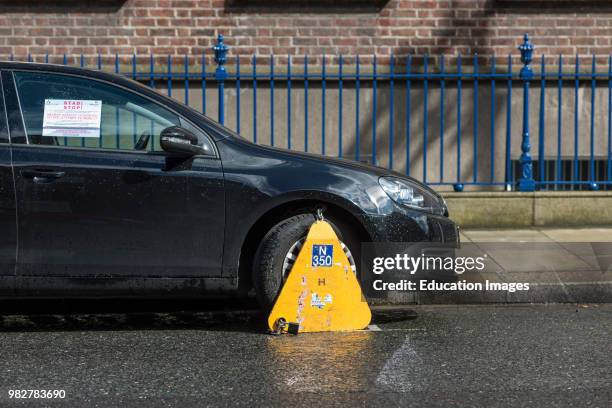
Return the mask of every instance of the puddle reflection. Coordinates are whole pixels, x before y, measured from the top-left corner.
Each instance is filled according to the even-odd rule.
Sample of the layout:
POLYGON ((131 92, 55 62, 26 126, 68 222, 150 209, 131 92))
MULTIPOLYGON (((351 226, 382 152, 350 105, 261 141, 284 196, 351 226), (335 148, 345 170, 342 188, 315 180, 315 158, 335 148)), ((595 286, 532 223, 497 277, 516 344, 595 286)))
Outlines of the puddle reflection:
POLYGON ((378 333, 367 331, 340 333, 313 333, 295 336, 281 336, 268 338, 266 348, 270 356, 270 363, 267 367, 269 376, 272 384, 276 384, 282 391, 311 392, 318 391, 341 392, 365 390, 369 386, 368 375, 372 370, 371 363, 372 343, 378 333))

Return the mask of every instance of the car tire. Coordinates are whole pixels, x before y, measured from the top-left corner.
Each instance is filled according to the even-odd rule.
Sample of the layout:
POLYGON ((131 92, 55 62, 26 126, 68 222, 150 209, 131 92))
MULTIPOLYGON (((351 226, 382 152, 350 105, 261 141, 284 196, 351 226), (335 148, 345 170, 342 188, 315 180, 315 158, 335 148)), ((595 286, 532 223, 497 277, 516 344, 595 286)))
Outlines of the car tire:
MULTIPOLYGON (((289 251, 299 240, 304 239, 308 232, 310 227, 315 220, 315 215, 306 213, 290 217, 274 225, 263 238, 255 255, 253 266, 253 283, 258 302, 264 311, 270 311, 279 293, 283 283, 283 264, 289 251)), ((326 219, 333 227, 341 241, 345 243, 355 263, 359 261, 359 241, 347 225, 336 219, 326 219)))

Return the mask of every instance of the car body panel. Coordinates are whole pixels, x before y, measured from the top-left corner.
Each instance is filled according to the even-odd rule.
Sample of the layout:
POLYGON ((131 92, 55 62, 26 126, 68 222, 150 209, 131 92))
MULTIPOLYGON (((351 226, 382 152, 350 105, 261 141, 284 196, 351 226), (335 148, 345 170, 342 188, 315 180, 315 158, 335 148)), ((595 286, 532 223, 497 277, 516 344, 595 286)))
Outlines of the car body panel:
POLYGON ((13 162, 19 207, 19 261, 17 267, 17 275, 62 276, 221 276, 221 268, 224 203, 223 178, 219 160, 210 159, 195 159, 190 163, 179 165, 164 155, 98 151, 87 149, 65 149, 42 146, 13 145, 13 162), (51 182, 38 184, 22 175, 29 169, 47 169, 66 173, 62 177, 51 182))
POLYGON ((455 242, 458 238, 455 225, 447 218, 401 207, 390 200, 378 184, 378 176, 393 174, 384 169, 347 161, 331 160, 315 155, 297 154, 286 150, 263 147, 234 138, 227 138, 217 143, 223 162, 226 186, 227 202, 233 204, 228 206, 227 217, 225 255, 224 267, 229 275, 235 274, 238 266, 235 261, 239 256, 242 244, 250 228, 263 216, 272 209, 291 202, 313 201, 337 206, 350 213, 362 223, 372 241, 414 242, 419 241, 455 242))

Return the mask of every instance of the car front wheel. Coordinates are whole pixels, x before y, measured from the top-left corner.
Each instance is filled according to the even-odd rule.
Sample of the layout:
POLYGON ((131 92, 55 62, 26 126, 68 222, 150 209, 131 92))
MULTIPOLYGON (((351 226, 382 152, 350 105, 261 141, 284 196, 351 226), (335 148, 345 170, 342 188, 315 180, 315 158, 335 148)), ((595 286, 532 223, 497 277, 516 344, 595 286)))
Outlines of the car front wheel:
MULTIPOLYGON (((284 282, 287 278, 305 241, 310 227, 315 220, 315 215, 306 213, 287 218, 273 226, 263 238, 256 253, 253 268, 253 282, 258 300, 264 310, 269 311, 272 307, 284 282)), ((338 219, 326 219, 332 226, 340 240, 341 245, 355 273, 357 272, 357 265, 355 260, 358 259, 359 241, 347 225, 338 219)))

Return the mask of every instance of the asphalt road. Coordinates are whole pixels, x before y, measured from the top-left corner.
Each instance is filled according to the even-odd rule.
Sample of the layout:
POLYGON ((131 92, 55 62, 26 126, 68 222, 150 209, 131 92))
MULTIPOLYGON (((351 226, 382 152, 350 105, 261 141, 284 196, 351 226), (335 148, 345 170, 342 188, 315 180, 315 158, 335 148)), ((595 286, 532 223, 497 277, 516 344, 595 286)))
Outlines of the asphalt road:
POLYGON ((403 310, 389 309, 376 312, 373 331, 276 337, 264 334, 255 313, 200 311, 182 305, 158 313, 137 309, 127 313, 116 313, 126 305, 113 304, 112 311, 77 314, 49 309, 18 314, 5 305, 0 324, 0 406, 37 406, 32 400, 8 399, 8 389, 64 389, 67 395, 63 401, 38 401, 39 406, 237 406, 484 406, 553 406, 612 407, 612 305, 497 306, 419 307, 416 320, 403 310))

